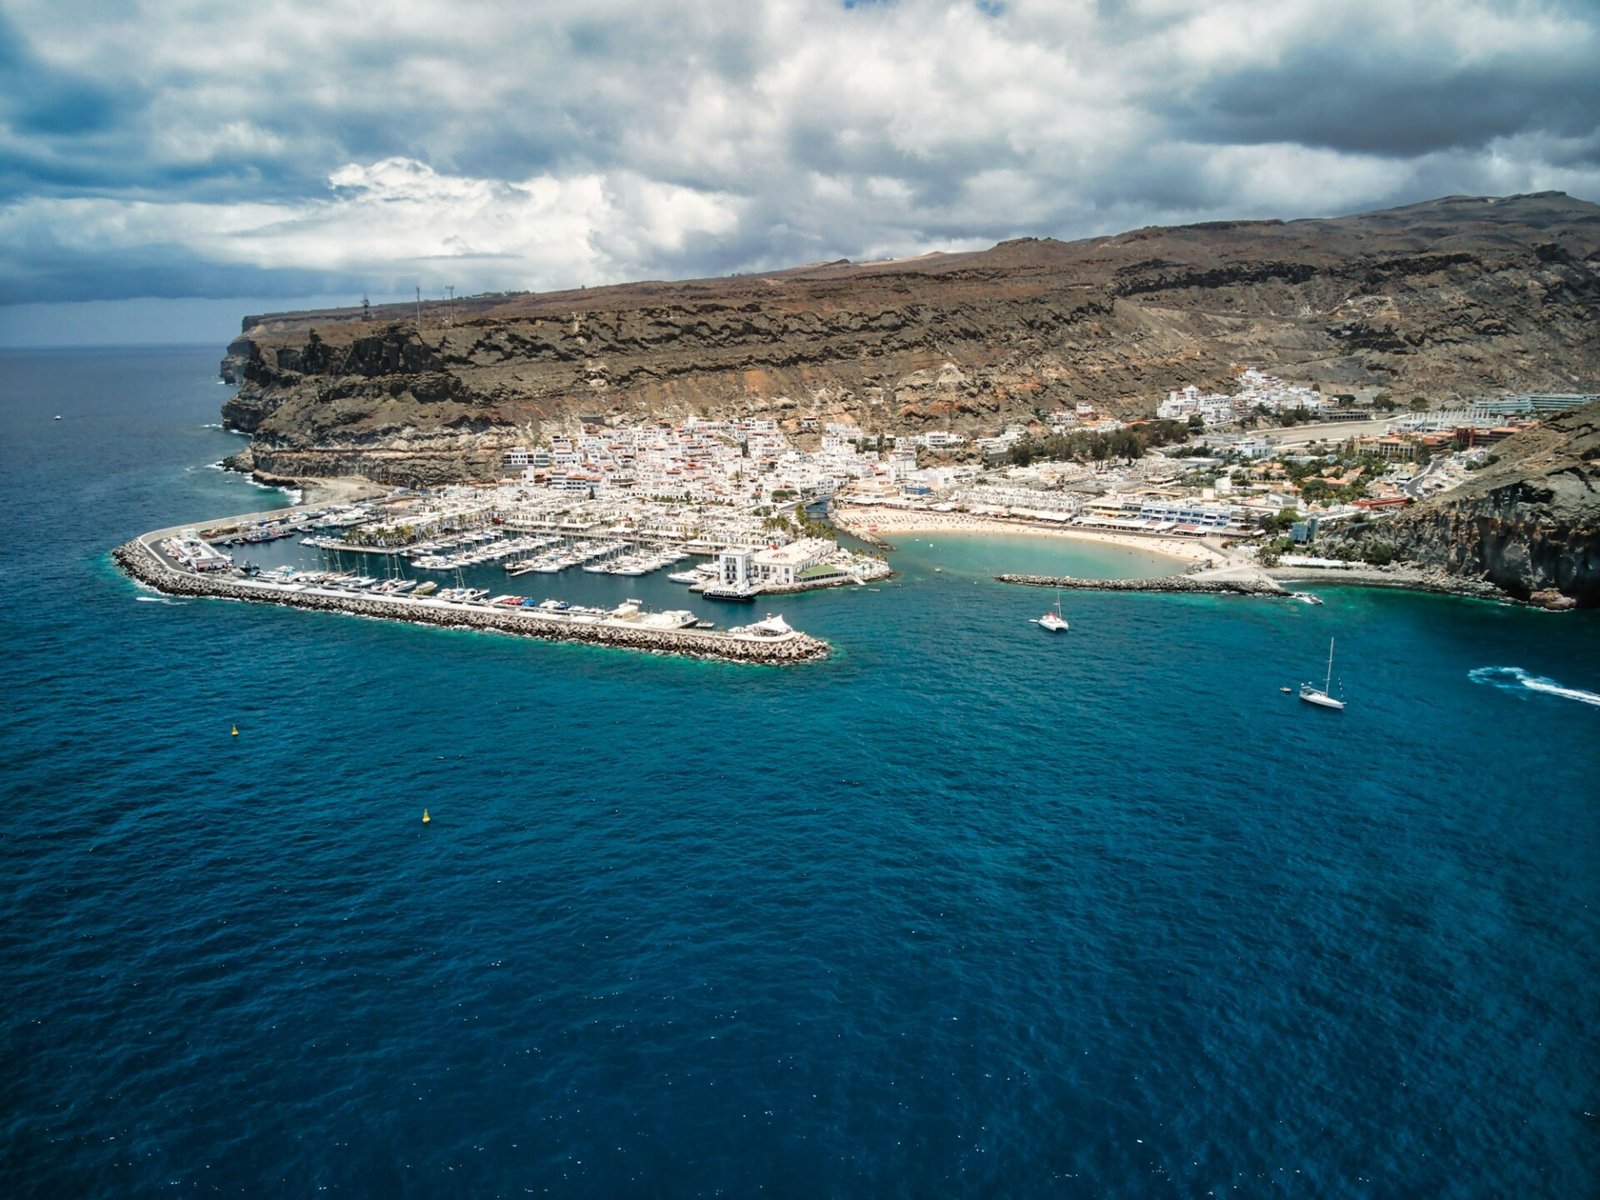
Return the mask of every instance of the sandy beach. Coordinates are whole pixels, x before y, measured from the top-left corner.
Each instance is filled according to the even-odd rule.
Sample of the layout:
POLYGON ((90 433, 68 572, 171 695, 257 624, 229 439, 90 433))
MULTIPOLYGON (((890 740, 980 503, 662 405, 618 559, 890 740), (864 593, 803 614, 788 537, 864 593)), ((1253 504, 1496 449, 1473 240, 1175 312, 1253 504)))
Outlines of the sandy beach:
MULTIPOLYGON (((302 494, 302 506, 348 505, 358 501, 383 496, 393 489, 365 479, 356 477, 332 477, 287 481, 266 480, 276 486, 299 488, 302 494)), ((257 475, 258 480, 265 478, 257 475)))
POLYGON ((1034 535, 1102 543, 1159 555, 1203 568, 1217 568, 1235 565, 1235 560, 1198 540, 1111 532, 1073 527, 1062 528, 1031 521, 999 519, 958 512, 938 512, 835 504, 828 515, 837 526, 867 541, 884 541, 899 533, 996 533, 1034 535))

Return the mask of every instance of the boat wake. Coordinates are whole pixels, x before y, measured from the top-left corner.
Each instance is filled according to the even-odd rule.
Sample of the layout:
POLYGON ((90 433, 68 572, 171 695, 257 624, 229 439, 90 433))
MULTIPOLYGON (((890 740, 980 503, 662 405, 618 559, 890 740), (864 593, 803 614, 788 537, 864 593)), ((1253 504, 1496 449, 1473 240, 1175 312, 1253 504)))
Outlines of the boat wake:
POLYGON ((177 600, 162 596, 139 596, 135 597, 136 601, 141 602, 155 603, 174 606, 185 606, 186 602, 177 600))
POLYGON ((1469 672, 1469 677, 1472 681, 1510 691, 1526 689, 1576 701, 1600 708, 1600 694, 1580 689, 1565 687, 1550 679, 1534 675, 1515 667, 1480 667, 1469 672))

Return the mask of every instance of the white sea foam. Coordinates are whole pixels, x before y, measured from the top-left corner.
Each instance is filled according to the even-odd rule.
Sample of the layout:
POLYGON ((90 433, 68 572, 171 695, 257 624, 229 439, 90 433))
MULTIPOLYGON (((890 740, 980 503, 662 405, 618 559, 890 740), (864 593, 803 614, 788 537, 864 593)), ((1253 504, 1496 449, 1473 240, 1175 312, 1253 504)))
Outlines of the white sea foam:
POLYGON ((1469 678, 1474 682, 1485 684, 1509 691, 1525 689, 1573 700, 1600 708, 1600 695, 1593 692, 1563 686, 1550 679, 1534 675, 1515 667, 1480 667, 1469 672, 1469 678))

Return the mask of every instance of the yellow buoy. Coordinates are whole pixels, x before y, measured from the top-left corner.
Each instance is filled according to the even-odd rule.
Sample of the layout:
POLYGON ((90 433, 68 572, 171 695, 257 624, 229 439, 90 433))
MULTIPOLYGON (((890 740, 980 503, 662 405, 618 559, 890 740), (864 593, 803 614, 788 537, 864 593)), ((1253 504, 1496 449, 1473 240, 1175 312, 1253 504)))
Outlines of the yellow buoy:
POLYGON ((236 737, 239 735, 239 732, 236 725, 233 725, 231 732, 231 736, 236 737))
POLYGON ((431 818, 427 809, 425 808, 422 818, 422 822, 426 824, 431 822, 431 818))

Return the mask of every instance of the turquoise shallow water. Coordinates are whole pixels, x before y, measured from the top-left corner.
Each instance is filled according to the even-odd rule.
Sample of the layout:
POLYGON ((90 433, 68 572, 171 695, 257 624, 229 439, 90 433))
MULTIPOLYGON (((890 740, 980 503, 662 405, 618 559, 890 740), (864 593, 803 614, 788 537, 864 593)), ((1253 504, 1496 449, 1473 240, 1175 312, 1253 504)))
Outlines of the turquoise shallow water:
MULTIPOLYGON (((263 506, 270 494, 206 466, 239 443, 216 428, 215 352, 102 352, 0 358, 0 481, 9 521, 4 560, 4 870, 10 919, 0 931, 9 1018, 0 1035, 0 1186, 7 1195, 223 1194, 685 1196, 1594 1195, 1600 867, 1600 627, 1594 618, 1352 588, 1326 588, 1324 606, 1206 597, 1068 595, 1071 633, 1053 638, 1027 622, 1054 597, 992 583, 994 570, 1112 570, 1101 549, 944 536, 902 540, 892 583, 784 600, 786 618, 838 647, 828 663, 792 670, 738 668, 216 602, 161 602, 118 577, 105 552, 135 531, 263 506), (1349 710, 1315 711, 1277 690, 1319 672, 1334 634, 1349 710)), ((525 585, 544 595, 685 602, 673 584, 570 573, 525 585)), ((693 603, 726 624, 751 610, 693 603)))

